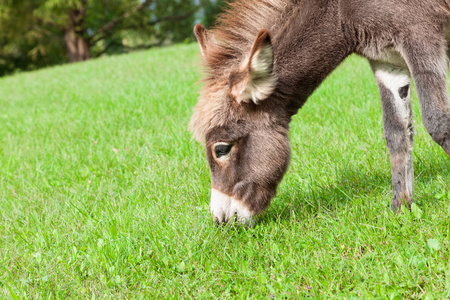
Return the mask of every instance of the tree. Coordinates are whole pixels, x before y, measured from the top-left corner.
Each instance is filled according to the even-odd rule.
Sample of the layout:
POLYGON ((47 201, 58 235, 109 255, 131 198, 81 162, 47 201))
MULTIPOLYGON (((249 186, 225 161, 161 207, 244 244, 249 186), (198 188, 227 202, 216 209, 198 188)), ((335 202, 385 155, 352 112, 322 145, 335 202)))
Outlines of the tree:
POLYGON ((206 28, 210 28, 215 23, 217 15, 221 12, 226 5, 226 4, 225 0, 213 0, 209 1, 205 1, 202 3, 203 13, 202 19, 202 23, 206 28))
POLYGON ((67 61, 72 62, 83 61, 107 53, 118 53, 128 51, 137 48, 146 48, 167 43, 183 41, 187 37, 192 36, 192 28, 196 19, 201 5, 216 2, 212 0, 191 1, 187 0, 27 0, 0 0, 0 76, 16 69, 32 69, 67 61))

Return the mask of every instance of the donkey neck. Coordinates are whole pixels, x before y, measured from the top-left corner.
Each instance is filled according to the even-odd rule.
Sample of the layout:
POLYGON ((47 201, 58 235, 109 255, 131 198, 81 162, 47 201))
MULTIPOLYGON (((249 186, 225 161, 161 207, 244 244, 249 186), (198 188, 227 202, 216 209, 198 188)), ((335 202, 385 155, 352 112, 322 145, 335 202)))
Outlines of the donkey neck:
POLYGON ((278 78, 278 89, 288 102, 288 110, 291 115, 295 114, 311 94, 321 83, 352 51, 352 46, 347 42, 343 33, 339 13, 339 5, 338 0, 304 0, 298 8, 298 12, 293 15, 280 32, 275 33, 274 46, 275 58, 274 71, 278 78))

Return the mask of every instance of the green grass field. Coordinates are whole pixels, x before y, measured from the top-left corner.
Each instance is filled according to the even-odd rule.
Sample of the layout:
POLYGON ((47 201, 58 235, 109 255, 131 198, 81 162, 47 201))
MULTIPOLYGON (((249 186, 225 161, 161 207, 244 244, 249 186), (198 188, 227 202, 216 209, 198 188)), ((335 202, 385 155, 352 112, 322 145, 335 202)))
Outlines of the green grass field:
POLYGON ((411 212, 395 215, 390 212, 391 190, 390 163, 382 132, 381 106, 375 81, 367 62, 354 56, 342 64, 313 95, 293 120, 291 129, 292 163, 269 209, 259 217, 255 228, 215 227, 209 214, 209 171, 202 146, 193 140, 187 127, 200 86, 196 83, 200 76, 198 46, 191 44, 113 57, 0 78, 0 299, 139 299, 179 298, 240 299, 296 298, 357 299, 450 299, 450 159, 427 135, 420 119, 417 96, 413 101, 417 131, 414 154, 416 204, 411 212))

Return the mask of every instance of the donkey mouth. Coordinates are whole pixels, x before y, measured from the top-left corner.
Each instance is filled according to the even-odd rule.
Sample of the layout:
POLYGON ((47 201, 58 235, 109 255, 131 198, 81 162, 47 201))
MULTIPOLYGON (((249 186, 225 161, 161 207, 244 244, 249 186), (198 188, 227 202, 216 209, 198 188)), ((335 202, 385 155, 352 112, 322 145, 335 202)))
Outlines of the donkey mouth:
POLYGON ((252 227, 255 225, 253 215, 250 210, 246 207, 244 203, 213 188, 211 194, 210 210, 213 217, 214 223, 221 224, 235 221, 244 225, 252 227))

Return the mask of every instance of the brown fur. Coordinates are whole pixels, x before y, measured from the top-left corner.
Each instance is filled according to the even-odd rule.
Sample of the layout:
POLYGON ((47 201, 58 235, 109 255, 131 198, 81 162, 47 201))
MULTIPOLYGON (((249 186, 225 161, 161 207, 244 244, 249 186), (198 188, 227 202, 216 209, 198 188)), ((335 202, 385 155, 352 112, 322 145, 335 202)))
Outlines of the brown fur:
POLYGON ((402 201, 412 202, 412 127, 408 76, 411 72, 417 87, 425 126, 432 137, 450 156, 450 103, 445 85, 447 50, 446 30, 449 26, 449 2, 441 0, 296 0, 240 0, 230 3, 229 7, 220 17, 216 27, 208 31, 198 24, 194 30, 205 60, 206 72, 203 88, 190 125, 195 137, 205 143, 210 166, 212 187, 241 202, 256 215, 267 207, 288 165, 290 154, 287 132, 291 118, 330 72, 352 52, 368 57, 376 76, 383 108, 384 132, 389 150, 392 156, 393 196, 392 209, 398 210, 402 201), (214 146, 218 142, 228 142, 234 149, 227 159, 218 163, 214 146))
MULTIPOLYGON (((204 39, 198 43, 208 45, 205 54, 206 76, 203 81, 205 85, 201 92, 204 96, 199 98, 199 102, 195 109, 194 116, 191 121, 190 128, 197 140, 203 141, 207 132, 213 128, 227 122, 219 112, 227 110, 229 103, 223 103, 224 97, 232 96, 230 82, 235 86, 242 81, 248 81, 247 74, 242 74, 242 68, 248 57, 258 32, 262 29, 276 28, 285 24, 283 18, 289 18, 296 1, 287 3, 276 1, 251 1, 232 2, 227 10, 220 16, 216 25, 207 35, 211 36, 206 44, 204 39), (232 80, 240 78, 239 82, 232 80)), ((261 121, 271 122, 269 117, 260 115, 261 121)), ((229 122, 233 122, 237 117, 231 114, 229 122)))

